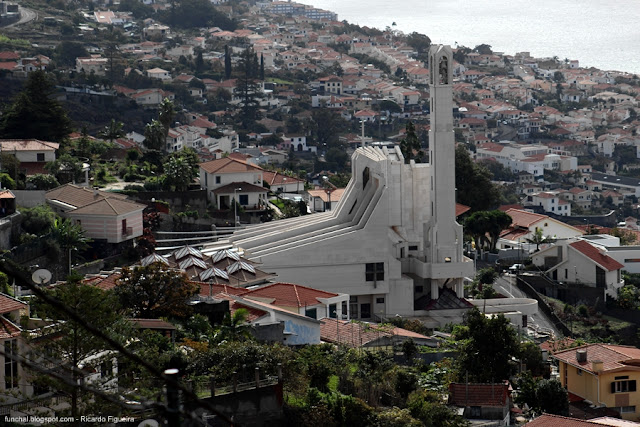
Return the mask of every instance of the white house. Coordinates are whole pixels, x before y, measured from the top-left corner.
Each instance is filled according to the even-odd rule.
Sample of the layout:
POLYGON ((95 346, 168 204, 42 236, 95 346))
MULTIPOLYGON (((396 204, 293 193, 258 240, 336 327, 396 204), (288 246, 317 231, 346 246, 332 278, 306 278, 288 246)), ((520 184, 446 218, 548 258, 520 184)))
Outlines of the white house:
POLYGON ((624 266, 607 254, 608 253, 584 240, 562 240, 553 245, 532 255, 532 260, 535 265, 544 270, 546 274, 554 280, 605 289, 605 294, 613 298, 617 298, 617 289, 623 286, 624 282, 621 276, 621 272, 624 266))
POLYGON ((263 169, 249 163, 228 157, 202 163, 200 165, 200 184, 203 189, 207 190, 208 199, 212 202, 219 203, 238 195, 239 200, 246 200, 241 196, 246 196, 247 205, 257 204, 262 193, 266 199, 267 188, 262 187, 263 181, 263 169), (264 193, 254 191, 256 187, 261 188, 264 193), (224 193, 214 191, 225 187, 224 193), (250 202, 249 197, 253 203, 250 202))
POLYGON ((163 81, 167 80, 167 81, 172 79, 170 72, 166 70, 159 68, 154 68, 146 71, 147 75, 147 77, 157 79, 163 80, 163 81))
POLYGON ((528 195, 525 203, 525 207, 530 206, 542 206, 545 212, 563 216, 571 216, 571 206, 569 202, 558 194, 554 192, 540 192, 534 194, 528 195))

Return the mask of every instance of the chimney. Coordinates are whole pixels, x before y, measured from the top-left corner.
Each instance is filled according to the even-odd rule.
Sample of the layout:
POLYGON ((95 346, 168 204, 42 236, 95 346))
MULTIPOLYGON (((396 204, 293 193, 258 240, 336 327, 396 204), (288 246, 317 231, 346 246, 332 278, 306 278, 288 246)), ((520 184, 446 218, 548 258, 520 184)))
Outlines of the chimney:
POLYGON ((599 360, 593 360, 592 363, 592 370, 597 373, 599 373, 603 371, 603 361, 599 360))
POLYGON ((585 349, 581 349, 576 351, 576 358, 578 363, 586 363, 587 361, 587 350, 585 349))

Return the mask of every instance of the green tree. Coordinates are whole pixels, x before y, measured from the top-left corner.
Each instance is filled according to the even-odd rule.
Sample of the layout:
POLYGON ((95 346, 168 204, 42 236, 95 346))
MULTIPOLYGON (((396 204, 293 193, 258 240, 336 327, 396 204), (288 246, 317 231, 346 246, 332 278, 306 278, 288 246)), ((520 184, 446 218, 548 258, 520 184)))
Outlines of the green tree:
POLYGON ((548 369, 542 358, 542 353, 540 347, 533 342, 523 342, 520 346, 520 359, 528 371, 530 371, 533 375, 538 377, 548 373, 548 369))
POLYGON ((35 174, 27 177, 26 182, 27 186, 33 186, 37 190, 49 190, 57 187, 60 185, 56 178, 52 175, 46 174, 35 174))
POLYGON ((232 71, 232 67, 231 54, 228 45, 225 45, 225 54, 224 58, 225 74, 224 73, 225 79, 230 79, 231 77, 232 71))
POLYGON ((56 218, 56 214, 52 210, 49 205, 43 204, 31 208, 21 207, 20 210, 22 219, 21 226, 24 231, 28 233, 38 235, 49 232, 53 226, 56 218))
POLYGON ((443 404, 441 396, 434 392, 423 389, 412 393, 407 400, 407 406, 412 417, 421 421, 425 426, 436 427, 465 427, 471 424, 461 416, 456 414, 452 409, 443 404))
POLYGON ((151 123, 148 123, 145 127, 144 136, 145 138, 143 142, 146 148, 152 150, 157 150, 161 151, 165 148, 166 144, 166 136, 165 129, 163 125, 160 121, 154 119, 151 123))
POLYGON ((477 45, 473 50, 478 53, 481 54, 489 55, 493 53, 491 47, 492 49, 491 45, 485 44, 479 44, 481 45, 477 45))
POLYGON ((11 178, 11 176, 7 173, 2 172, 1 174, 0 172, 0 184, 2 188, 11 189, 16 189, 16 184, 15 180, 11 178))
POLYGON ((68 273, 71 274, 72 258, 72 252, 75 251, 87 249, 92 240, 86 237, 84 229, 78 224, 74 223, 69 219, 56 218, 51 228, 51 232, 53 237, 64 251, 67 258, 68 273))
POLYGON ((513 370, 511 359, 519 354, 520 347, 516 332, 511 326, 508 319, 503 314, 488 318, 476 308, 472 308, 465 317, 464 326, 457 330, 455 336, 456 340, 462 340, 463 344, 456 362, 458 379, 463 380, 468 376, 471 381, 483 383, 499 382, 510 377, 513 370))
POLYGON ((60 182, 66 183, 79 181, 82 177, 83 173, 83 162, 78 158, 67 153, 65 153, 54 160, 45 164, 44 168, 60 182))
POLYGON ((535 379, 528 372, 519 379, 519 392, 516 401, 522 405, 527 404, 531 409, 535 416, 544 412, 559 415, 568 415, 569 411, 569 407, 568 392, 557 379, 535 379))
POLYGON ((539 245, 545 243, 549 240, 548 238, 544 236, 542 228, 536 227, 531 237, 526 239, 528 243, 536 244, 536 252, 539 251, 539 245))
POLYGON ((257 118, 258 120, 258 112, 260 100, 263 95, 257 80, 259 76, 259 70, 257 66, 257 56, 253 49, 250 47, 243 51, 237 65, 237 71, 238 75, 235 92, 241 101, 241 117, 242 125, 244 129, 250 129, 257 118))
POLYGON ((56 62, 58 66, 64 66, 75 67, 76 63, 76 58, 81 57, 87 57, 90 56, 83 43, 72 41, 63 41, 55 48, 53 58, 56 62))
POLYGON ((164 132, 164 138, 166 139, 174 119, 176 115, 175 107, 172 101, 167 98, 164 98, 159 107, 158 120, 162 125, 164 132))
POLYGON ((245 308, 241 308, 234 311, 233 313, 229 312, 225 313, 224 319, 220 328, 220 333, 221 339, 231 341, 241 341, 249 339, 252 337, 251 333, 252 327, 248 322, 249 311, 245 308))
POLYGON ((115 292, 124 310, 131 316, 137 318, 182 317, 189 316, 190 308, 187 303, 199 290, 199 286, 189 280, 185 273, 176 270, 172 270, 160 263, 153 263, 149 265, 132 268, 123 268, 121 276, 116 282, 115 292))
POLYGON ((403 155, 405 164, 409 164, 413 160, 420 161, 421 157, 423 156, 423 152, 421 150, 421 145, 416 132, 414 124, 409 120, 406 125, 406 133, 405 137, 401 140, 400 144, 400 148, 403 155))
POLYGON ((457 202, 471 207, 472 211, 479 211, 492 209, 498 206, 500 199, 500 194, 498 190, 491 182, 491 175, 487 169, 473 162, 466 148, 461 144, 456 147, 455 154, 455 171, 456 169, 455 183, 457 191, 457 202))
POLYGON ((0 120, 0 134, 3 138, 20 139, 39 139, 45 141, 61 142, 71 131, 71 122, 63 108, 54 97, 54 85, 47 74, 43 71, 39 70, 30 73, 24 88, 16 97, 13 102, 4 112, 0 120))
POLYGON ((113 143, 113 141, 124 136, 125 135, 123 129, 123 123, 119 122, 114 119, 112 119, 108 125, 107 125, 99 132, 98 137, 106 139, 111 143, 113 143))
POLYGON ((167 190, 184 191, 188 190, 189 186, 193 181, 196 176, 191 167, 186 160, 186 159, 180 156, 171 156, 164 165, 163 185, 167 190))
MULTIPOLYGON (((80 378, 84 377, 86 371, 90 369, 107 369, 114 356, 108 344, 86 329, 84 323, 78 322, 60 307, 65 307, 121 343, 126 339, 126 328, 125 323, 118 313, 118 302, 112 294, 81 282, 82 276, 73 275, 68 278, 67 282, 46 291, 52 302, 37 299, 34 303, 38 316, 42 319, 48 319, 41 328, 30 333, 28 338, 31 343, 32 353, 27 357, 39 364, 43 358, 57 369, 67 374, 74 384, 80 384, 80 378)), ((37 381, 71 395, 71 413, 77 420, 82 412, 92 399, 84 397, 85 392, 76 386, 72 386, 52 378, 43 377, 40 373, 37 381)), ((113 379, 104 371, 108 379, 113 379)))
POLYGON ((489 251, 494 251, 496 247, 501 232, 512 224, 512 218, 504 212, 497 210, 491 211, 476 211, 465 220, 465 231, 473 237, 476 243, 476 248, 481 248, 484 242, 489 242, 489 251))

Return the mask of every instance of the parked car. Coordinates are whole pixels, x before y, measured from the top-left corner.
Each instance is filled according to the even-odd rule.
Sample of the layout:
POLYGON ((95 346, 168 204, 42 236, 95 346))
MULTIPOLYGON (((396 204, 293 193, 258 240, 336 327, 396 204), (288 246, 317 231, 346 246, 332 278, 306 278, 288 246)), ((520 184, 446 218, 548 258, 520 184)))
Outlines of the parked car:
POLYGON ((523 270, 524 268, 524 264, 513 264, 513 265, 509 267, 509 270, 513 272, 523 270))

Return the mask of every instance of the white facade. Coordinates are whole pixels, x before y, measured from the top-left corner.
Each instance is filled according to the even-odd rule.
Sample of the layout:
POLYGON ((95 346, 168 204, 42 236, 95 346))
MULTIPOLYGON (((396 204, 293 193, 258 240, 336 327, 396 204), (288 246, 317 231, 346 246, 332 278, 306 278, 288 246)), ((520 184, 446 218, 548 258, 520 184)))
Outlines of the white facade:
POLYGON ((437 325, 460 320, 460 310, 427 310, 426 303, 416 308, 415 303, 437 300, 445 288, 459 297, 463 296, 463 278, 473 274, 473 263, 462 255, 463 229, 455 220, 455 170, 452 166, 455 148, 452 111, 452 53, 449 47, 432 45, 430 62, 438 66, 438 74, 431 86, 431 99, 430 164, 405 164, 400 148, 366 147, 357 149, 352 158, 352 178, 335 210, 256 226, 235 233, 229 241, 213 244, 203 252, 213 250, 221 244, 232 244, 244 250, 247 257, 260 261, 265 269, 276 272, 280 280, 351 295, 349 306, 352 318, 373 319, 397 315, 418 315, 428 317, 437 325))

